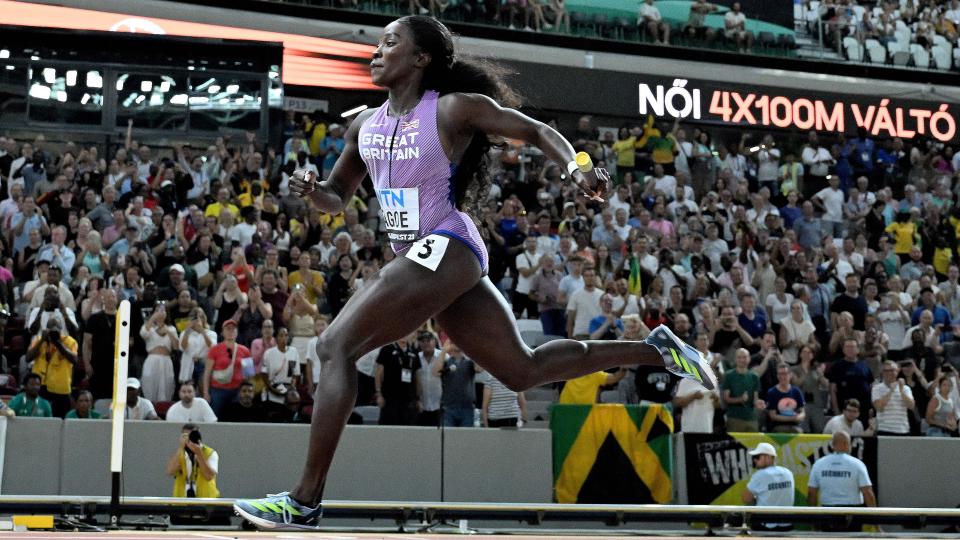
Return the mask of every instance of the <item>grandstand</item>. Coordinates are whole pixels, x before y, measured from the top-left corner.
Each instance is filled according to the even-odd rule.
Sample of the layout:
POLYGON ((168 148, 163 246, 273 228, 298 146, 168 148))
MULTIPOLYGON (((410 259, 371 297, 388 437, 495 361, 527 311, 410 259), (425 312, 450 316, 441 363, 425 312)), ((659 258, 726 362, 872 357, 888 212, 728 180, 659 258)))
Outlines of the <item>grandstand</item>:
MULTIPOLYGON (((344 501, 423 501, 531 504, 511 509, 381 505, 333 508, 344 519, 450 519, 538 521, 543 514, 624 525, 623 513, 536 507, 553 503, 719 505, 702 515, 711 528, 737 531, 746 518, 733 512, 750 471, 746 450, 761 441, 774 441, 799 476, 828 451, 829 434, 838 426, 855 436, 854 452, 876 481, 884 527, 927 527, 922 509, 960 506, 942 467, 956 457, 960 393, 960 135, 957 130, 960 1, 612 0, 96 0, 0 0, 0 403, 0 492, 0 518, 13 510, 78 505, 75 498, 107 496, 108 419, 116 390, 126 394, 125 503, 132 514, 156 511, 139 497, 170 496, 172 482, 162 469, 183 423, 196 423, 220 456, 222 497, 258 496, 277 486, 250 441, 275 452, 283 483, 297 478, 323 373, 315 344, 352 298, 395 258, 376 191, 368 177, 340 215, 323 214, 290 189, 296 169, 327 178, 345 147, 344 133, 363 110, 380 107, 387 95, 371 82, 369 63, 384 25, 407 13, 436 16, 459 34, 459 46, 505 65, 523 99, 522 112, 556 129, 614 179, 605 204, 593 202, 568 181, 565 168, 525 141, 505 140, 486 155, 492 186, 474 217, 489 255, 489 278, 513 309, 519 335, 530 348, 559 339, 638 340, 663 324, 704 355, 721 377, 717 392, 693 391, 665 369, 638 366, 627 357, 578 401, 563 381, 515 393, 483 371, 459 388, 436 367, 461 354, 434 319, 406 339, 371 351, 356 362, 359 393, 328 494, 344 501), (114 382, 114 312, 121 300, 132 304, 129 381, 114 382), (445 397, 472 395, 470 427, 453 427, 445 397), (224 383, 210 373, 217 358, 232 358, 238 367, 224 383), (588 452, 588 467, 564 459, 574 451, 588 452), (93 481, 76 472, 87 468, 104 472, 93 481), (929 489, 899 489, 919 477, 929 489), (788 388, 803 397, 786 406, 788 388), (886 407, 894 391, 904 406, 886 407)), ((635 521, 688 527, 672 513, 633 507, 635 521)), ((177 515, 225 518, 223 504, 205 507, 202 501, 177 515)), ((960 518, 944 509, 931 523, 947 526, 960 518)), ((815 522, 812 509, 796 522, 815 522)))

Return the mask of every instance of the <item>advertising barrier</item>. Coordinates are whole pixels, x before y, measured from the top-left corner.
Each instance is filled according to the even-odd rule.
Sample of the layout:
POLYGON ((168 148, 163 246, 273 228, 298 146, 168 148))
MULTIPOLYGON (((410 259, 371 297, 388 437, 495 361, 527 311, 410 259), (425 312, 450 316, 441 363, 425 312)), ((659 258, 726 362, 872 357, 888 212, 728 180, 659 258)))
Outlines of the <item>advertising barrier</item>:
MULTIPOLYGON (((753 471, 751 459, 748 452, 762 442, 771 443, 778 451, 777 464, 793 471, 796 490, 795 506, 805 506, 809 473, 815 461, 830 452, 831 435, 760 433, 732 433, 728 434, 684 434, 685 461, 689 504, 736 505, 742 504, 741 497, 753 471)), ((878 492, 877 437, 853 438, 851 455, 864 462, 874 485, 874 492, 878 492)))

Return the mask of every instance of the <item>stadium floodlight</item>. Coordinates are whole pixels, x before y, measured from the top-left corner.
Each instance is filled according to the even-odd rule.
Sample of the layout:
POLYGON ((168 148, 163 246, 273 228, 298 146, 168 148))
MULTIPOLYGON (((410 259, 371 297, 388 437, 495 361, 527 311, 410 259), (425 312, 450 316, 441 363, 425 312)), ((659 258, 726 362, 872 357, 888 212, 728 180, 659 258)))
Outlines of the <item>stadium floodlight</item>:
POLYGON ((209 103, 209 98, 204 96, 193 96, 189 98, 189 105, 204 105, 209 103))
POLYGON ((70 70, 66 72, 66 86, 76 86, 78 76, 78 72, 75 70, 70 70))
POLYGON ((229 94, 234 94, 239 92, 239 85, 237 84, 231 84, 226 86, 226 92, 229 94))
POLYGON ((62 90, 58 90, 56 93, 56 100, 62 103, 66 102, 68 98, 67 94, 66 92, 62 90))
POLYGON ((11 65, 6 65, 6 70, 14 70, 15 68, 15 66, 11 65))
POLYGON ((122 74, 124 75, 119 76, 116 82, 116 90, 118 91, 122 91, 123 89, 125 80, 130 76, 126 74, 122 74))
POLYGON ((216 84, 211 84, 207 89, 209 93, 214 94, 220 92, 221 88, 220 86, 216 84))
POLYGON ((368 105, 364 104, 353 108, 348 110, 341 113, 341 118, 347 118, 354 115, 359 113, 367 109, 368 105))
POLYGON ((186 105, 188 101, 187 94, 177 94, 171 97, 169 101, 171 105, 186 105))
POLYGON ((0 59, 5 59, 10 57, 10 51, 7 49, 0 49, 0 59))
POLYGON ((141 104, 146 98, 146 96, 142 94, 138 96, 135 101, 136 104, 141 104))
POLYGON ((86 77, 86 84, 88 88, 102 88, 103 84, 102 77, 97 71, 88 71, 86 77))
POLYGON ((43 68, 42 75, 45 81, 49 84, 53 84, 56 80, 56 72, 55 68, 43 68))
POLYGON ((31 87, 29 93, 30 96, 36 99, 46 100, 50 99, 51 93, 51 88, 38 83, 34 83, 31 87))
POLYGON ((89 93, 84 93, 80 101, 81 105, 86 105, 89 101, 91 97, 89 93))
POLYGON ((163 80, 160 84, 160 92, 165 93, 170 91, 171 86, 171 82, 168 80, 163 80))
POLYGON ((148 80, 142 80, 140 86, 141 92, 146 93, 151 91, 153 87, 153 85, 152 81, 148 80))

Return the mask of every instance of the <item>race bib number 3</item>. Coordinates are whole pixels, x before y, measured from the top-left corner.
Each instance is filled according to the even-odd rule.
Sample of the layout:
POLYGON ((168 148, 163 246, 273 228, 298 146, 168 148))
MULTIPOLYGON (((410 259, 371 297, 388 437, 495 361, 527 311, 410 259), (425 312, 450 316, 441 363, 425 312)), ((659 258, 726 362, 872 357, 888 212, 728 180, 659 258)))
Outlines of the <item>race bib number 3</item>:
POLYGON ((413 242, 417 237, 420 229, 419 216, 419 205, 418 188, 386 189, 380 189, 377 193, 383 219, 386 226, 388 238, 395 242, 413 242))
POLYGON ((433 271, 436 271, 447 248, 450 239, 444 236, 433 234, 415 242, 407 252, 405 256, 417 263, 433 271))

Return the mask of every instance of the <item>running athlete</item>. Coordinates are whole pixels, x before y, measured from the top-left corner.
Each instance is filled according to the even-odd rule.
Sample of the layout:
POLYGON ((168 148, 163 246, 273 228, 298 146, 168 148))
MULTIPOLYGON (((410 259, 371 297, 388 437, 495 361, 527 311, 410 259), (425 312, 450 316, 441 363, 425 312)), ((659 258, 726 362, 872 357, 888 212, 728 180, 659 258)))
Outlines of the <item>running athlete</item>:
POLYGON ((237 513, 261 528, 315 528, 319 525, 323 487, 342 431, 354 406, 357 390, 356 361, 362 354, 412 333, 432 316, 463 352, 511 389, 518 391, 549 382, 568 379, 628 363, 664 366, 681 377, 694 378, 711 390, 715 384, 709 367, 696 350, 680 341, 666 326, 657 327, 644 342, 555 340, 531 351, 521 340, 510 308, 487 276, 487 257, 483 241, 471 217, 458 209, 485 178, 482 162, 492 137, 520 139, 535 145, 554 163, 567 163, 575 183, 591 198, 601 202, 608 175, 600 168, 584 174, 576 168, 574 148, 555 130, 504 105, 516 105, 515 96, 502 80, 502 70, 488 63, 457 57, 450 30, 431 17, 406 16, 387 25, 370 62, 372 82, 389 90, 389 99, 379 108, 362 113, 347 130, 345 149, 326 180, 319 182, 313 173, 297 171, 290 189, 324 212, 339 213, 368 172, 374 183, 389 237, 399 257, 365 282, 319 339, 316 350, 323 367, 316 392, 307 459, 299 484, 290 492, 234 503, 237 513))

